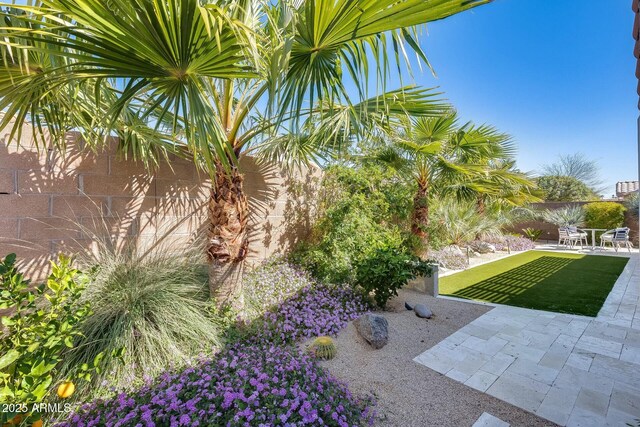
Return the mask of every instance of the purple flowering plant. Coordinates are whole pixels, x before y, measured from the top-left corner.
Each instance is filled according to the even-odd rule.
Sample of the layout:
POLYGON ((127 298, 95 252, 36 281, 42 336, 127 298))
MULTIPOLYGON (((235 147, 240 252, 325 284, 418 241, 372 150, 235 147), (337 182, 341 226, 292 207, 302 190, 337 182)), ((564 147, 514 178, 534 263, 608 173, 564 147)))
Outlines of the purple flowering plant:
POLYGON ((334 335, 350 321, 358 317, 369 308, 360 295, 347 288, 310 283, 255 321, 243 336, 212 357, 202 357, 185 368, 173 371, 169 370, 137 390, 85 404, 58 427, 81 427, 104 426, 112 427, 191 426, 293 426, 311 425, 348 426, 371 424, 375 415, 371 399, 361 400, 352 395, 345 384, 335 378, 295 345, 299 340, 319 335, 334 335))
POLYGON ((307 272, 288 263, 279 257, 275 257, 264 262, 257 268, 245 276, 243 290, 246 309, 245 315, 252 319, 260 316, 270 309, 284 301, 304 288, 310 287, 314 285, 314 281, 307 272))
POLYGON ((495 246, 497 251, 505 251, 509 250, 517 252, 535 249, 535 243, 529 239, 521 236, 508 235, 490 242, 495 246))

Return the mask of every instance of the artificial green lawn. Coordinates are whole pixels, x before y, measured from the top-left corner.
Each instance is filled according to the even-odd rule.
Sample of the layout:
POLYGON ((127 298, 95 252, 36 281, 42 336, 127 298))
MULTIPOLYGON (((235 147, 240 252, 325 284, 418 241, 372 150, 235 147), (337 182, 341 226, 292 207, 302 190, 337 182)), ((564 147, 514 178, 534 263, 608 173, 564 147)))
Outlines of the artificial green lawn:
POLYGON ((618 277, 628 262, 628 258, 622 257, 585 255, 538 251, 530 251, 466 270, 440 279, 440 294, 449 296, 541 310, 590 316, 596 316, 618 277))

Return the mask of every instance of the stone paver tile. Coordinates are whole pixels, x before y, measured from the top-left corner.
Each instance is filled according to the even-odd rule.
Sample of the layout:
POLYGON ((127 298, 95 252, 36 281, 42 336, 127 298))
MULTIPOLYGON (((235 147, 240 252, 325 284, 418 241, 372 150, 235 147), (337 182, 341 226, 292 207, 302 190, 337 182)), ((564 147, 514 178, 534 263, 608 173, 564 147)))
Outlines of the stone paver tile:
POLYGON ((596 354, 590 353, 586 353, 582 354, 580 353, 574 352, 567 358, 566 365, 579 369, 586 371, 588 371, 596 354))
POLYGON ((473 336, 471 336, 460 345, 477 351, 483 354, 487 355, 492 356, 499 352, 507 343, 507 341, 500 338, 494 336, 487 340, 483 340, 473 336))
POLYGON ((462 361, 464 358, 466 353, 460 350, 457 346, 448 344, 444 341, 431 348, 428 352, 440 358, 445 359, 450 359, 453 361, 462 361))
POLYGON ((498 332, 496 331, 484 328, 480 326, 476 326, 473 322, 463 327, 462 331, 472 336, 485 340, 487 340, 493 336, 498 332))
POLYGON ((566 427, 601 427, 606 426, 606 418, 604 417, 595 415, 591 412, 579 409, 574 409, 567 422, 566 427))
POLYGON ((576 388, 566 388, 552 387, 547 394, 542 403, 536 412, 537 415, 561 425, 565 425, 569 418, 580 390, 576 388))
POLYGON ((529 340, 525 338, 520 335, 521 330, 519 329, 517 333, 513 334, 508 334, 502 331, 496 334, 495 337, 508 341, 508 342, 526 346, 529 344, 529 340))
POLYGON ((486 362, 490 360, 491 356, 479 353, 469 349, 463 361, 456 363, 455 369, 461 372, 466 373, 469 377, 476 373, 486 362))
POLYGON ((566 365, 560 372, 554 383, 554 386, 562 388, 585 388, 605 394, 610 394, 613 388, 614 382, 612 378, 588 371, 586 371, 566 365))
POLYGON ((466 373, 460 371, 455 368, 453 368, 444 375, 456 381, 463 383, 469 379, 470 375, 466 373))
POLYGON ((500 352, 493 357, 480 368, 483 371, 496 375, 500 375, 517 359, 510 355, 500 352))
POLYGON ((583 335, 575 345, 575 349, 585 350, 589 352, 611 357, 615 358, 619 358, 622 348, 622 344, 618 342, 583 335))
POLYGON ((601 338, 607 337, 613 341, 622 342, 625 338, 627 333, 627 329, 616 326, 610 325, 606 322, 594 320, 585 330, 584 334, 588 336, 600 337, 601 338))
POLYGON ((493 384, 498 377, 498 375, 492 374, 486 371, 478 370, 475 374, 468 379, 464 384, 479 391, 484 392, 493 384))
POLYGON ((420 355, 413 359, 416 363, 421 364, 433 370, 442 374, 445 374, 454 367, 455 361, 448 359, 444 359, 436 356, 431 353, 427 352, 420 355))
POLYGON ((564 331, 565 334, 576 337, 580 337, 584 332, 584 331, 589 324, 589 321, 580 319, 575 319, 570 322, 568 326, 564 331))
POLYGON ((606 417, 609 405, 610 395, 601 393, 596 391, 583 388, 580 392, 575 403, 575 408, 587 411, 599 416, 606 417))
POLYGON ((549 349, 552 343, 559 337, 560 333, 556 334, 549 332, 544 333, 533 331, 527 328, 527 329, 522 330, 520 336, 525 339, 529 342, 528 346, 534 348, 545 350, 549 349))
POLYGON ((562 369, 568 358, 571 355, 573 347, 566 346, 556 342, 552 344, 549 350, 543 357, 539 363, 540 365, 558 370, 562 369))
POLYGON ((556 339, 555 343, 559 344, 564 346, 573 348, 578 341, 579 337, 563 334, 562 334, 556 339))
POLYGON ((628 320, 615 318, 613 319, 607 320, 610 324, 623 327, 630 328, 632 324, 632 320, 628 320))
MULTIPOLYGON (((623 361, 640 365, 640 347, 633 346, 626 344, 623 347, 620 357, 620 360, 623 361)), ((640 369, 640 366, 637 368, 640 369)))
POLYGON ((610 407, 606 419, 606 427, 627 427, 630 425, 637 425, 638 421, 638 417, 634 417, 633 415, 618 410, 610 407))
POLYGON ((532 361, 525 359, 517 359, 506 371, 507 373, 511 373, 519 375, 551 386, 559 374, 559 370, 539 365, 532 361))
POLYGON ((611 395, 610 408, 617 410, 630 415, 636 418, 640 419, 640 389, 633 388, 621 383, 616 382, 611 395))
POLYGON ((535 362, 539 362, 546 353, 544 350, 528 347, 528 346, 511 342, 511 343, 506 344, 501 352, 512 356, 518 358, 525 358, 535 362))
POLYGON ((446 342, 456 345, 458 345, 465 341, 466 339, 470 337, 470 335, 460 330, 458 330, 453 334, 446 338, 446 342))
POLYGON ((590 369, 590 373, 594 373, 602 375, 623 383, 635 388, 640 389, 640 371, 637 364, 631 363, 600 355, 596 355, 590 369))
POLYGON ((509 427, 510 425, 509 423, 505 422, 494 416, 485 412, 484 412, 473 425, 472 427, 509 427))
POLYGON ((500 399, 531 412, 535 412, 540 406, 550 387, 546 385, 515 374, 509 374, 506 372, 501 376, 487 389, 486 393, 500 399))
POLYGON ((629 330, 625 339, 625 344, 628 344, 632 346, 640 347, 640 331, 633 330, 629 330))

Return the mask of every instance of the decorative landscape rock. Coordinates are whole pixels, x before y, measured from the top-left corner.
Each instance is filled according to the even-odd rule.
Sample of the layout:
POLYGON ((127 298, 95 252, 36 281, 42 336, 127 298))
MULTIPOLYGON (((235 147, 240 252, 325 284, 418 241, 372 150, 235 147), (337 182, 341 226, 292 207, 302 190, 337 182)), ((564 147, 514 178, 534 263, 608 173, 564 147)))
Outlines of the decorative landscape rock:
POLYGON ((388 320, 382 316, 370 313, 366 313, 354 321, 355 328, 362 337, 375 349, 379 349, 385 346, 388 342, 388 320))
POLYGON ((413 308, 408 302, 405 302, 404 305, 406 309, 410 311, 414 309, 413 308))
POLYGON ((433 314, 429 308, 426 305, 422 304, 417 304, 414 306, 414 310, 416 314, 416 316, 429 319, 433 316, 433 314))

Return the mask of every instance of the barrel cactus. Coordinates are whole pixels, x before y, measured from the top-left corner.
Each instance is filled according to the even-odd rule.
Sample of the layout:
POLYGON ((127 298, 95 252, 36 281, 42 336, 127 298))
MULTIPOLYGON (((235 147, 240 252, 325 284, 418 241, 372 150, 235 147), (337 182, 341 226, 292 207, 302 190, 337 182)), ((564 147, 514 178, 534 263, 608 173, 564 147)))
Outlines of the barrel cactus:
POLYGON ((332 359, 336 356, 337 350, 334 342, 331 337, 326 336, 322 336, 315 339, 310 345, 309 350, 316 358, 323 359, 327 360, 332 359))

